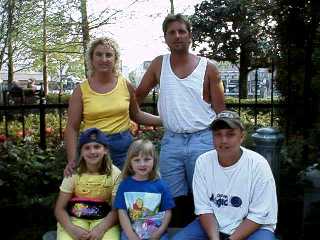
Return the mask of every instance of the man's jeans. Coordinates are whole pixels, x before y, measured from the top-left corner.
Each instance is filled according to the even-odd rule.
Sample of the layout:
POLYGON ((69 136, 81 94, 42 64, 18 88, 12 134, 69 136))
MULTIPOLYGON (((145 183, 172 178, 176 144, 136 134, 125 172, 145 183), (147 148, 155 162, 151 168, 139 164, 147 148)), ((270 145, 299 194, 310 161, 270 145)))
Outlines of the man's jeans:
MULTIPOLYGON (((207 234, 201 226, 199 218, 198 218, 192 222, 176 234, 172 239, 173 240, 208 240, 207 234)), ((249 240, 275 240, 275 238, 274 233, 268 230, 264 229, 258 229, 246 239, 249 240)), ((220 233, 220 239, 223 240, 229 236, 227 235, 222 233, 221 235, 220 233)))
POLYGON ((192 192, 192 181, 196 159, 202 154, 213 149, 214 147, 212 130, 208 128, 194 133, 176 133, 166 130, 161 142, 160 161, 160 170, 162 178, 168 183, 171 192, 174 198, 187 195, 190 192, 192 192))

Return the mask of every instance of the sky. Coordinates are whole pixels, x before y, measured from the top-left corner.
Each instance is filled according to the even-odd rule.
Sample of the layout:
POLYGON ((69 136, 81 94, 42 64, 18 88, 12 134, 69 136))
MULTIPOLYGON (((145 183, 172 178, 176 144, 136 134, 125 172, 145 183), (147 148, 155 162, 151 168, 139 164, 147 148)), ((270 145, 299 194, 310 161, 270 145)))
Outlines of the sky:
MULTIPOLYGON (((121 52, 121 59, 124 66, 128 66, 130 70, 132 70, 144 61, 151 60, 157 56, 168 53, 168 50, 164 41, 162 30, 162 23, 165 17, 170 11, 170 0, 141 0, 133 5, 128 7, 134 0, 92 0, 93 4, 88 1, 88 13, 98 12, 107 7, 111 7, 119 9, 124 9, 123 13, 119 15, 114 24, 108 25, 94 34, 97 36, 111 36, 118 42, 121 52)), ((175 13, 192 14, 194 11, 194 5, 202 1, 200 0, 174 0, 175 13)))

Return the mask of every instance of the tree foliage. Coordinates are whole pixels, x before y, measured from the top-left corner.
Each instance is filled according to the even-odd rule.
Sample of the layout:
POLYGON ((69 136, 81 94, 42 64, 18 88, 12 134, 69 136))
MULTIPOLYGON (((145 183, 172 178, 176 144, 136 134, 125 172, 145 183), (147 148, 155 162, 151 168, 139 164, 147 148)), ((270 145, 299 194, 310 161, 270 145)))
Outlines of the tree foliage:
POLYGON ((277 67, 278 71, 277 78, 277 82, 278 88, 282 94, 287 105, 283 115, 287 118, 282 121, 282 124, 290 135, 290 139, 300 137, 303 141, 303 153, 304 159, 299 159, 302 166, 306 166, 317 159, 320 161, 319 156, 319 147, 318 140, 320 136, 319 125, 320 127, 320 85, 319 81, 320 75, 319 69, 320 65, 320 2, 315 0, 308 1, 296 0, 275 0, 276 11, 274 13, 278 23, 277 28, 277 36, 280 47, 281 53, 277 60, 277 67))
POLYGON ((255 68, 266 66, 268 58, 271 54, 274 47, 272 40, 272 33, 274 22, 271 13, 272 7, 268 0, 207 0, 195 6, 195 13, 191 17, 193 28, 194 47, 200 48, 200 54, 218 61, 228 61, 238 66, 240 70, 240 98, 246 98, 247 94, 247 76, 248 72, 255 68))
MULTIPOLYGON (((86 8, 88 0, 46 0, 46 4, 44 9, 44 1, 32 0, 27 1, 19 0, 5 0, 0 2, 0 70, 2 65, 8 61, 8 36, 12 36, 10 40, 12 44, 12 60, 14 67, 13 72, 33 70, 42 72, 44 63, 44 55, 47 59, 47 70, 49 75, 55 79, 59 79, 60 74, 69 75, 73 75, 81 78, 85 78, 84 58, 86 46, 91 37, 102 31, 101 27, 115 22, 116 17, 126 9, 118 9, 107 7, 89 15, 86 8), (8 32, 9 20, 8 15, 13 9, 13 28, 8 32), (44 10, 46 13, 46 18, 45 25, 43 22, 44 10), (14 1, 14 9, 8 5, 14 1), (82 20, 86 14, 87 21, 82 20), (42 34, 46 30, 46 37, 42 34)), ((138 0, 133 0, 128 3, 127 8, 135 4, 138 0)))

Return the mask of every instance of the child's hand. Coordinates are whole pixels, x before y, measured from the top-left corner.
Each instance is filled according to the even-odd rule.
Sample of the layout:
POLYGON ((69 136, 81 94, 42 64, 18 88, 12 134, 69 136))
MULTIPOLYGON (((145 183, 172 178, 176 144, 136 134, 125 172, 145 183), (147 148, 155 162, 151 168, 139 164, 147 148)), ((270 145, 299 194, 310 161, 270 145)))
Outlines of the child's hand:
POLYGON ((134 232, 126 237, 128 237, 128 240, 141 240, 138 235, 134 232))
POLYGON ((162 233, 158 230, 156 230, 156 231, 152 233, 150 239, 155 240, 159 240, 161 237, 162 233))
POLYGON ((102 239, 103 235, 104 235, 105 231, 101 226, 98 225, 92 229, 87 235, 87 239, 90 240, 98 240, 102 239))
POLYGON ((74 239, 79 240, 86 240, 88 239, 87 236, 89 232, 86 230, 78 226, 74 225, 73 225, 71 229, 71 234, 74 239))

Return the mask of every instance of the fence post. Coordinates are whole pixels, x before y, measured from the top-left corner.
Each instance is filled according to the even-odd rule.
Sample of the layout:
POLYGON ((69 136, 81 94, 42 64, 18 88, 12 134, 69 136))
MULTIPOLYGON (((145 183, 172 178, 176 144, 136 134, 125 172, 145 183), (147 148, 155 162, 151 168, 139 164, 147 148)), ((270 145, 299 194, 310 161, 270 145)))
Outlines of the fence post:
POLYGON ((40 114, 40 144, 39 144, 41 149, 45 150, 46 148, 46 132, 45 113, 45 99, 42 93, 41 92, 39 108, 40 114))
POLYGON ((266 158, 270 166, 274 176, 277 186, 279 186, 280 166, 280 150, 283 142, 284 136, 277 129, 269 127, 265 128, 261 128, 257 129, 255 133, 252 134, 252 137, 255 144, 255 150, 266 158))

